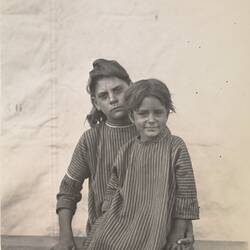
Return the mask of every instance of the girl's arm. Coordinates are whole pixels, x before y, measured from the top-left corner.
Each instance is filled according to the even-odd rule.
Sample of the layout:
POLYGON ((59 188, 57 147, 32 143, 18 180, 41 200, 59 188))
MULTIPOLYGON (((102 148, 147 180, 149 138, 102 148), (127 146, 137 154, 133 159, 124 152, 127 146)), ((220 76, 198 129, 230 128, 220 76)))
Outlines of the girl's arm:
POLYGON ((175 163, 174 167, 175 171, 176 187, 176 193, 175 206, 173 216, 173 226, 169 235, 168 240, 171 244, 183 243, 187 243, 190 247, 185 249, 192 249, 193 241, 193 234, 192 219, 199 219, 199 208, 197 198, 197 194, 195 181, 192 166, 191 160, 186 146, 182 139, 178 138, 177 145, 178 145, 174 155, 175 163))
POLYGON ((67 172, 61 182, 60 187, 59 193, 57 195, 57 206, 56 210, 58 214, 59 220, 59 229, 60 227, 59 236, 59 243, 50 249, 56 250, 60 250, 64 249, 68 250, 75 249, 75 245, 73 235, 71 223, 74 214, 78 203, 81 199, 81 191, 84 180, 89 177, 90 174, 87 162, 87 147, 85 143, 84 136, 79 141, 74 151, 71 162, 67 171, 67 172))
POLYGON ((194 175, 191 160, 186 146, 183 140, 179 138, 177 150, 175 157, 175 163, 174 167, 175 171, 176 187, 176 191, 175 206, 173 216, 175 218, 183 219, 188 220, 192 220, 199 219, 199 208, 198 204, 196 187, 194 175))
POLYGON ((60 209, 64 209, 64 208, 72 210, 74 215, 77 203, 81 200, 81 191, 84 180, 90 176, 90 172, 88 162, 88 150, 85 139, 84 134, 80 139, 74 151, 70 164, 64 177, 61 182, 60 187, 59 193, 57 195, 57 210, 56 208, 57 214, 60 209))
POLYGON ((73 216, 73 214, 72 210, 68 209, 60 209, 59 213, 58 211, 59 221, 59 227, 60 231, 59 236, 59 240, 57 244, 49 250, 76 250, 76 246, 74 241, 72 229, 71 225, 73 216))
POLYGON ((183 219, 175 218, 173 221, 170 234, 168 235, 167 242, 167 246, 166 250, 174 249, 174 248, 178 246, 177 244, 178 240, 186 238, 185 237, 185 233, 187 230, 188 225, 188 221, 183 219))

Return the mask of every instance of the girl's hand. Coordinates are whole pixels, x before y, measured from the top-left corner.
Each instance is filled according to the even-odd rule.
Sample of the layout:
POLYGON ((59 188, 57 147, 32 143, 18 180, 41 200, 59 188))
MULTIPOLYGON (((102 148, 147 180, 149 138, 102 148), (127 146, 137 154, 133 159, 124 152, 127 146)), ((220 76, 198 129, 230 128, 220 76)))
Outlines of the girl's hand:
POLYGON ((194 250, 193 245, 193 240, 188 238, 184 238, 177 240, 177 242, 176 243, 172 243, 168 244, 165 250, 194 250))
POLYGON ((193 232, 192 222, 188 220, 179 219, 175 219, 171 230, 168 237, 167 242, 166 250, 194 250, 193 245, 194 241, 193 232))
POLYGON ((183 245, 181 244, 176 243, 180 240, 184 239, 184 235, 182 234, 177 233, 179 232, 171 232, 169 236, 167 241, 167 245, 165 250, 182 250, 181 246, 183 245))
POLYGON ((51 248, 49 249, 52 250, 77 250, 76 246, 73 240, 71 241, 67 240, 69 241, 65 240, 67 241, 62 241, 60 242, 59 240, 58 244, 57 244, 51 248))
POLYGON ((181 246, 181 248, 179 249, 184 250, 194 250, 193 246, 194 240, 194 238, 192 237, 188 237, 188 236, 185 238, 179 239, 177 242, 177 244, 181 246))
POLYGON ((182 238, 177 241, 177 245, 178 244, 182 245, 182 249, 185 250, 194 250, 194 249, 193 245, 195 240, 194 239, 193 228, 192 221, 189 221, 188 224, 187 230, 185 234, 186 235, 185 238, 182 238))

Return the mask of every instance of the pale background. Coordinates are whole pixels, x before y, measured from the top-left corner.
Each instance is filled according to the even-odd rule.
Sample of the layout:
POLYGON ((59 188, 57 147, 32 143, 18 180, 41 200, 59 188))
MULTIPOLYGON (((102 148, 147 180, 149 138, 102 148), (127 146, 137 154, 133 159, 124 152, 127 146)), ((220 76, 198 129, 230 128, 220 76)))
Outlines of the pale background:
MULTIPOLYGON (((83 121, 91 106, 85 88, 92 61, 97 58, 117 59, 127 70, 133 80, 155 77, 164 81, 171 90, 177 113, 170 116, 169 126, 172 132, 184 138, 188 146, 192 159, 196 178, 201 209, 201 220, 194 222, 196 239, 246 241, 250 239, 249 193, 250 159, 249 155, 250 143, 250 119, 249 115, 250 97, 250 0, 191 0, 187 1, 161 0, 128 0, 124 1, 112 0, 106 1, 86 0, 2 0, 2 89, 2 130, 1 134, 2 152, 1 160, 2 216, 2 234, 17 235, 58 235, 57 217, 55 211, 55 197, 62 177, 69 163, 74 148, 80 136, 89 126, 83 121)), ((87 183, 85 183, 82 201, 74 221, 74 230, 76 235, 84 234, 87 212, 87 183)))

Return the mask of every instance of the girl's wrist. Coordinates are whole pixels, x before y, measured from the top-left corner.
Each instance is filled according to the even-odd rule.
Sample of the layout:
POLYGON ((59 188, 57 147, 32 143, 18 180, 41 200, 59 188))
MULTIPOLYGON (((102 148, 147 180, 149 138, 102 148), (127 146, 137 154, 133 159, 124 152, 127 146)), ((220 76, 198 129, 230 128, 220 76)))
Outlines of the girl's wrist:
POLYGON ((173 227, 173 231, 179 232, 181 234, 183 233, 184 234, 186 233, 188 228, 189 220, 182 219, 176 218, 174 221, 173 227))

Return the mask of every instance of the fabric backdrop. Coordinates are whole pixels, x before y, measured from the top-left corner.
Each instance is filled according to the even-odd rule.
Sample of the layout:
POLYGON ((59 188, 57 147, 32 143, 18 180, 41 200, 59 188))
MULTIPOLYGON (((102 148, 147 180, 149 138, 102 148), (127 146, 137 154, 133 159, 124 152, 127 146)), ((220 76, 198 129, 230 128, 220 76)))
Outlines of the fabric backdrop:
MULTIPOLYGON (((117 59, 127 70, 133 80, 156 77, 165 82, 171 90, 177 113, 170 116, 169 125, 172 133, 183 137, 189 148, 195 173, 201 210, 201 220, 194 222, 196 239, 219 240, 248 240, 249 235, 250 187, 249 183, 250 165, 249 151, 250 147, 250 119, 249 115, 250 99, 250 76, 249 72, 250 60, 250 0, 212 0, 208 1, 134 0, 119 1, 115 0, 102 1, 92 0, 2 0, 2 53, 1 84, 2 108, 1 143, 2 234, 17 235, 58 235, 57 217, 55 213, 55 197, 62 177, 70 161, 74 147, 82 133, 88 128, 85 117, 91 107, 85 89, 92 62, 97 58, 117 59)), ((87 183, 84 183, 83 199, 74 220, 74 231, 76 235, 83 235, 87 216, 87 183)))

